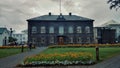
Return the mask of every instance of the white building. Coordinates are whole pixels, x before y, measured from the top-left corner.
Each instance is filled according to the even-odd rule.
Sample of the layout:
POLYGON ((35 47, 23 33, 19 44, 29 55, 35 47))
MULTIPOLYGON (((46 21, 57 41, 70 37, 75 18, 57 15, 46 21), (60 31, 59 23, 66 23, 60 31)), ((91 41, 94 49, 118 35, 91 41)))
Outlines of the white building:
POLYGON ((0 46, 8 45, 9 37, 9 32, 6 27, 5 29, 4 27, 2 28, 1 26, 0 31, 0 46))
POLYGON ((12 37, 17 39, 16 43, 20 44, 24 44, 27 43, 28 38, 27 34, 21 33, 13 33, 12 37))
POLYGON ((118 42, 119 41, 120 43, 120 23, 113 20, 111 20, 107 22, 106 23, 101 25, 103 27, 108 27, 116 30, 116 42, 118 42))

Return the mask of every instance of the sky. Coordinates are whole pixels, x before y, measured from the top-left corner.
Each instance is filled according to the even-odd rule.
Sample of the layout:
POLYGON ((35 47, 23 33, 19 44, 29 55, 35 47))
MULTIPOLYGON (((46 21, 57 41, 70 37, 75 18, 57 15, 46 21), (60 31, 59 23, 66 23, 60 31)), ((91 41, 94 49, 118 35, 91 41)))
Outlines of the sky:
MULTIPOLYGON (((17 32, 19 32, 23 30, 27 29, 27 22, 26 20, 31 18, 39 16, 48 14, 50 12, 53 14, 57 15, 60 14, 59 6, 60 2, 60 0, 0 0, 0 27, 7 27, 9 29, 11 28, 17 32)), ((112 19, 117 21, 120 22, 120 10, 116 11, 115 9, 111 10, 109 8, 110 5, 108 4, 107 3, 108 0, 61 0, 62 2, 61 12, 66 15, 67 14, 70 12, 72 12, 73 15, 78 15, 84 17, 85 17, 96 20, 94 22, 94 26, 98 26, 110 20, 112 20, 112 19)))

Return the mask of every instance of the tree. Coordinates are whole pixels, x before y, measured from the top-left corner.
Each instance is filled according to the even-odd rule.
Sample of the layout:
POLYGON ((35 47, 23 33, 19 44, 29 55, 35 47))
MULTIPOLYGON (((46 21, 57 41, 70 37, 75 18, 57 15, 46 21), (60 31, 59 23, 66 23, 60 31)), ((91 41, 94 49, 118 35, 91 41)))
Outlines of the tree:
POLYGON ((110 9, 114 9, 112 8, 116 9, 116 12, 120 7, 120 0, 108 0, 108 2, 106 3, 110 4, 110 9))
POLYGON ((9 37, 9 42, 12 43, 16 41, 17 41, 17 39, 12 37, 9 37))

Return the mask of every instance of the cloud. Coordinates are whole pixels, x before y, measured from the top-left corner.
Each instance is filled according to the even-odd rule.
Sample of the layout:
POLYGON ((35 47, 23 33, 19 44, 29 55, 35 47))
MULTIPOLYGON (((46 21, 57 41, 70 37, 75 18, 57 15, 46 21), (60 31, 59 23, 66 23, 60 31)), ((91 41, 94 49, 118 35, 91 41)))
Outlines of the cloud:
MULTIPOLYGON (((110 10, 109 8, 109 4, 107 4, 107 0, 91 0, 93 1, 89 0, 63 0, 65 1, 62 0, 62 6, 63 6, 65 7, 61 9, 65 9, 67 13, 68 12, 72 12, 76 14, 85 17, 83 16, 94 19, 95 20, 94 25, 97 26, 102 24, 111 19, 116 19, 114 20, 120 21, 120 14, 119 16, 120 11, 110 10)), ((51 0, 57 2, 59 1, 57 0, 51 0)))
MULTIPOLYGON (((12 28, 11 27, 15 30, 17 30, 17 32, 22 30, 27 29, 27 24, 26 20, 30 18, 42 15, 48 14, 48 12, 52 12, 54 14, 59 14, 60 10, 59 12, 59 1, 61 0, 0 0, 0 26, 7 26, 8 28, 12 28)), ((72 12, 74 14, 79 15, 85 17, 91 18, 95 20, 95 26, 100 25, 106 21, 112 19, 116 19, 114 20, 120 21, 120 11, 118 10, 119 11, 111 10, 109 9, 109 5, 107 4, 107 0, 62 0, 62 13, 65 14, 69 14, 67 13, 72 12)))

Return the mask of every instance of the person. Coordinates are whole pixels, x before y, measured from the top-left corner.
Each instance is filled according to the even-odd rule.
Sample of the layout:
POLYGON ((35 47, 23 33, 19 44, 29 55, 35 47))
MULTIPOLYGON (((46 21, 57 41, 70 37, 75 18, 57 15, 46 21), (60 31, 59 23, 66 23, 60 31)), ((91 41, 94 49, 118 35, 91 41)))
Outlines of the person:
POLYGON ((30 52, 32 48, 32 43, 30 41, 29 46, 30 52))

